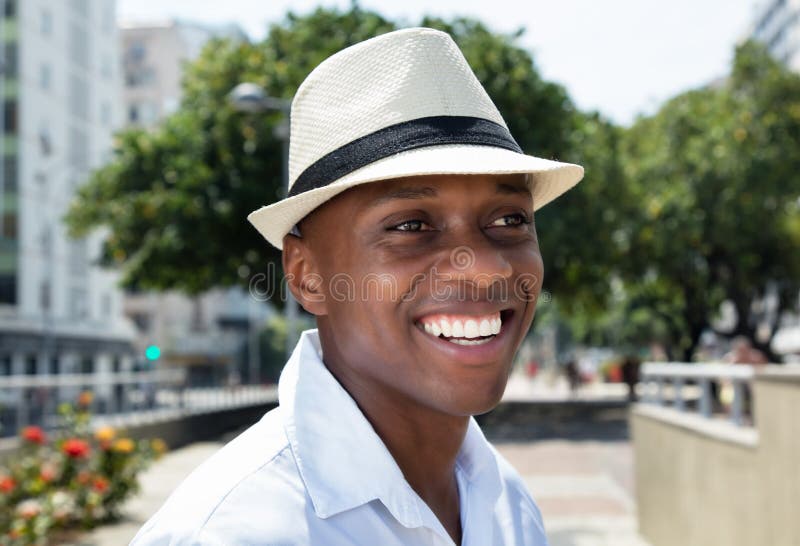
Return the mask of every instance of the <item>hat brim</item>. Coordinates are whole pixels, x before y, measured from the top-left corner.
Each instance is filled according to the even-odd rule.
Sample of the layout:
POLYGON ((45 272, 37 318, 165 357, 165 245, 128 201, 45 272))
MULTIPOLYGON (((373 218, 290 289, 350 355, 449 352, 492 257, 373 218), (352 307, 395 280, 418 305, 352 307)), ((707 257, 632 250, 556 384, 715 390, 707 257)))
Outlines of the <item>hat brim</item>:
POLYGON ((250 213, 247 218, 268 242, 282 250, 282 240, 295 224, 312 211, 336 195, 352 187, 366 183, 411 176, 446 174, 504 174, 529 173, 533 175, 532 195, 535 211, 571 188, 583 178, 584 168, 578 165, 524 155, 500 148, 474 145, 442 145, 405 151, 374 162, 347 175, 326 186, 308 191, 260 208, 250 213))

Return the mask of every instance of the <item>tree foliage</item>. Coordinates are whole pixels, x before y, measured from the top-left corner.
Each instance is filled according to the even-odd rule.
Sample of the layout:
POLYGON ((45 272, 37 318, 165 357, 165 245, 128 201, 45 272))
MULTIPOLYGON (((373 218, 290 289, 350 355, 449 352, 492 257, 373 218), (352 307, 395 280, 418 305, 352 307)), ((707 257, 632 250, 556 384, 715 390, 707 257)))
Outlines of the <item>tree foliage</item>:
POLYGON ((710 328, 723 300, 733 302, 737 316, 734 328, 721 334, 747 336, 768 353, 768 340, 757 336, 758 325, 766 319, 767 339, 774 333, 780 313, 794 306, 800 284, 800 78, 771 58, 763 47, 751 42, 737 48, 731 76, 721 83, 682 94, 666 103, 656 115, 641 119, 625 132, 622 156, 626 179, 639 209, 623 225, 619 235, 629 258, 620 272, 627 282, 628 296, 624 304, 631 310, 647 306, 668 331, 671 342, 688 360, 703 331, 710 328), (768 318, 761 312, 771 289, 778 300, 777 310, 768 318))

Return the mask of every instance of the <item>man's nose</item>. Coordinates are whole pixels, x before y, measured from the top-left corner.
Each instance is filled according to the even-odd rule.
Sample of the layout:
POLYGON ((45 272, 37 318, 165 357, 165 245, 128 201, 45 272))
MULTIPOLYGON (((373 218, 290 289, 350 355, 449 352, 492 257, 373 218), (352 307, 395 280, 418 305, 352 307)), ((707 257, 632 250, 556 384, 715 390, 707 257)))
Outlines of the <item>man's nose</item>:
POLYGON ((476 289, 487 290, 499 283, 507 282, 513 274, 513 267, 504 251, 485 238, 484 234, 467 238, 460 238, 458 244, 449 244, 449 252, 442 265, 442 269, 448 273, 453 279, 473 285, 476 289))

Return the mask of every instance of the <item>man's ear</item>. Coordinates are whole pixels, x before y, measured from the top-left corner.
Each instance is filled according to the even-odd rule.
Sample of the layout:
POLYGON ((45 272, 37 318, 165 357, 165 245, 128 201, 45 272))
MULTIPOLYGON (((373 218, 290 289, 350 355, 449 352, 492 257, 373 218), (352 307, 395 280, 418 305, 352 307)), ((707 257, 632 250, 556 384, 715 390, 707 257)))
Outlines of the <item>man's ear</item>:
POLYGON ((292 234, 286 234, 283 239, 282 263, 288 287, 301 306, 307 311, 316 316, 327 315, 326 297, 323 288, 323 280, 317 269, 313 254, 305 239, 292 234))

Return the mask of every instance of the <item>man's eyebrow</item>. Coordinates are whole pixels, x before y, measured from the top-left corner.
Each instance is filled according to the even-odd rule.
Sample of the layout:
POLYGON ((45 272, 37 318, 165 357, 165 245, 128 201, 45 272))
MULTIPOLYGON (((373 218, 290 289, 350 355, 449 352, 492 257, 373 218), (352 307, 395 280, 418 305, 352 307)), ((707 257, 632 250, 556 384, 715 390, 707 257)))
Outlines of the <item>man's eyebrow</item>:
POLYGON ((368 206, 376 206, 397 199, 420 199, 428 197, 435 197, 437 193, 436 189, 432 187, 401 187, 390 191, 377 197, 368 203, 368 206))
POLYGON ((530 194, 530 189, 525 185, 518 185, 498 182, 496 186, 496 193, 507 194, 530 194))
MULTIPOLYGON (((438 194, 436 189, 432 187, 427 186, 425 187, 400 187, 390 191, 377 197, 368 203, 368 206, 376 206, 393 200, 402 199, 422 199, 428 197, 434 197, 438 194)), ((507 183, 503 182, 496 182, 496 193, 501 194, 529 194, 530 192, 527 186, 507 183)))

